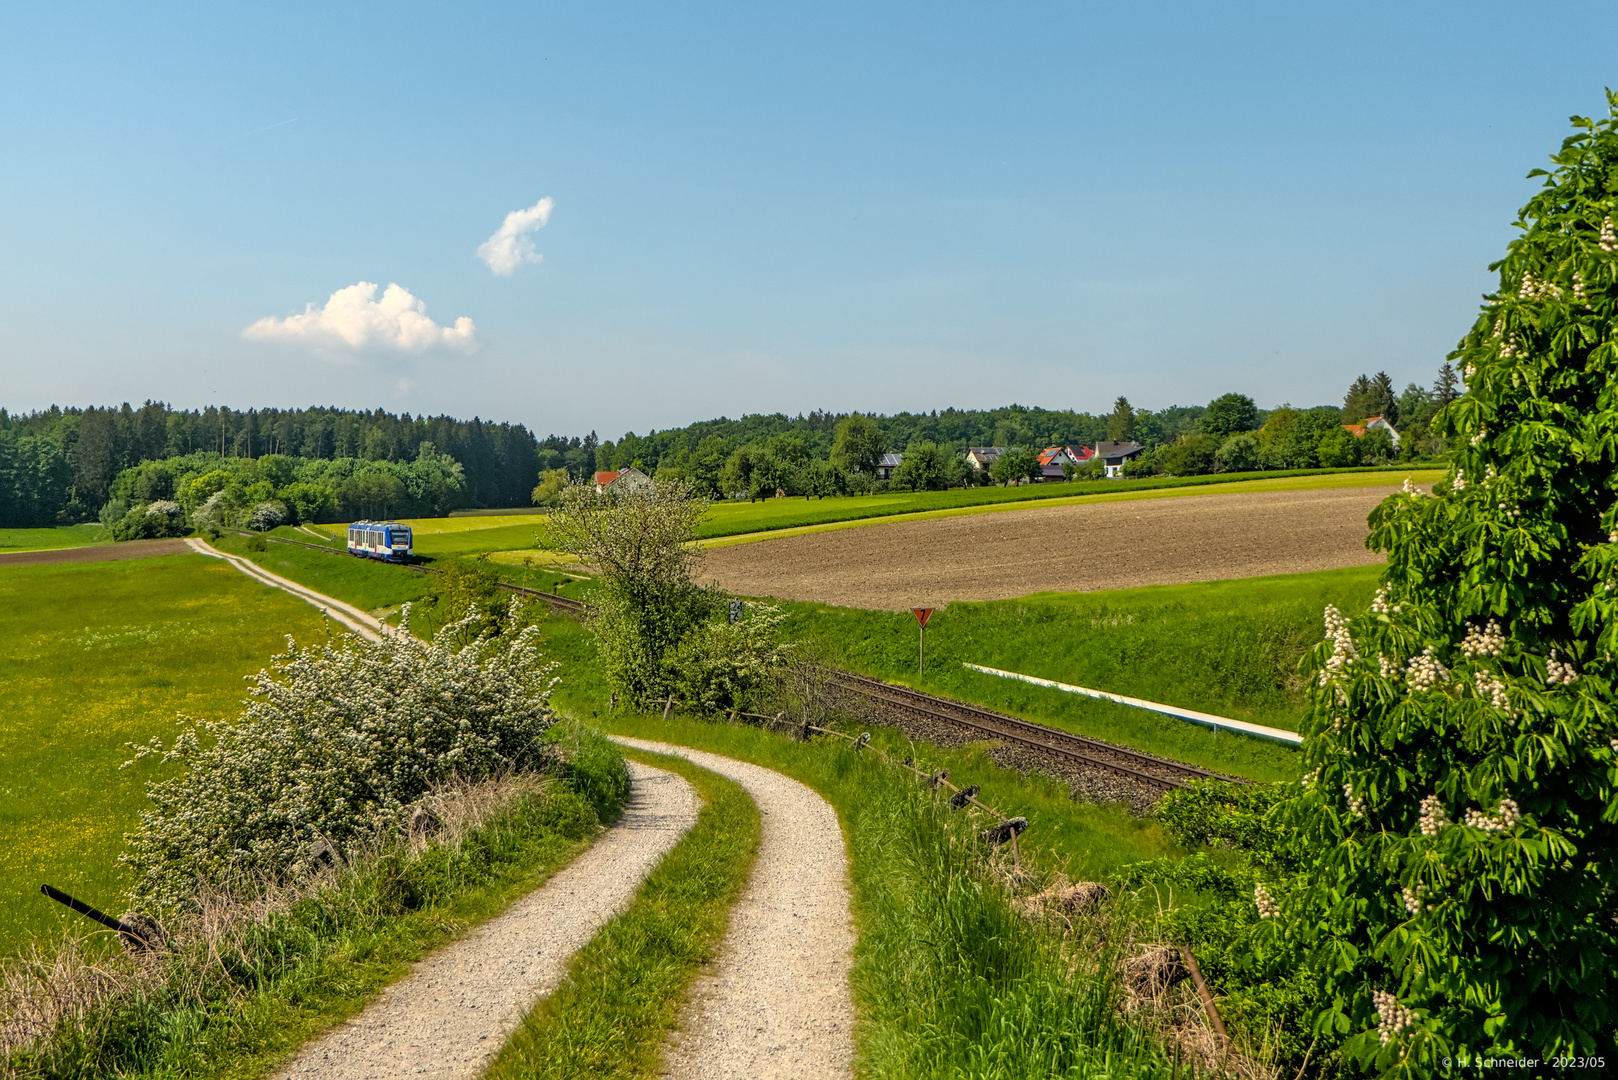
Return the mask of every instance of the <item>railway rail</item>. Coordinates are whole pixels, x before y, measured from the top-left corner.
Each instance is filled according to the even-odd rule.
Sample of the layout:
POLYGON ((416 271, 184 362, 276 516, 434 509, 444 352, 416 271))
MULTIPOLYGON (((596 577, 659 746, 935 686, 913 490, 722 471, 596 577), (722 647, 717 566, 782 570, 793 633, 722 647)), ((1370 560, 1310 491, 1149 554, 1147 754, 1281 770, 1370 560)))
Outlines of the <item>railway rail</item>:
POLYGON ((1035 723, 978 706, 952 700, 861 675, 832 670, 828 681, 840 690, 929 723, 940 722, 1050 756, 1079 769, 1100 770, 1160 793, 1185 786, 1189 780, 1217 779, 1241 783, 1249 782, 1185 763, 1035 723))

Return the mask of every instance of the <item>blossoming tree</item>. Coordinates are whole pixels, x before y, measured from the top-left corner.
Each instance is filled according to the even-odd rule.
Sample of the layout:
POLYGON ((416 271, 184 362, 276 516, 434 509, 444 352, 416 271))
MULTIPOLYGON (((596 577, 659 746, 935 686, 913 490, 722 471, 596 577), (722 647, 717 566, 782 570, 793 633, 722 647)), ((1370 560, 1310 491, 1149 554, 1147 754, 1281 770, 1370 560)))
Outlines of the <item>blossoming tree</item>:
POLYGON ((1370 545, 1389 554, 1384 585, 1368 613, 1352 619, 1327 609, 1327 640, 1312 654, 1314 713, 1304 750, 1307 776, 1292 809, 1313 862, 1265 913, 1325 977, 1328 997, 1318 1025, 1358 1066, 1383 1075, 1430 1076, 1475 1055, 1539 1059, 1593 1055, 1618 1068, 1618 728, 1613 689, 1618 627, 1618 218, 1618 95, 1610 94, 1606 119, 1576 119, 1539 192, 1520 212, 1520 235, 1496 265, 1501 280, 1455 353, 1467 390, 1435 422, 1452 444, 1450 476, 1427 496, 1407 486, 1373 512, 1370 545))

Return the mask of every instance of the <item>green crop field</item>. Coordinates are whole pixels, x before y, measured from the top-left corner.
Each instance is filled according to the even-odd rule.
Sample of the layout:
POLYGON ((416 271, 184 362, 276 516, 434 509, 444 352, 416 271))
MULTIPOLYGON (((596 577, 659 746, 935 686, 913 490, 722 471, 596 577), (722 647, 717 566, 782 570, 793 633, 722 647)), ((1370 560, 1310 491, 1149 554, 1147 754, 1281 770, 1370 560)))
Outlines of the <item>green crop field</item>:
POLYGON ((70 548, 112 542, 100 524, 91 523, 53 528, 34 528, 0 529, 0 553, 70 548))
POLYGON ((149 760, 123 770, 127 742, 172 736, 178 729, 177 712, 213 719, 235 713, 248 688, 243 680, 284 649, 284 634, 311 641, 326 633, 318 610, 284 593, 256 583, 221 561, 190 554, 145 560, 0 568, 0 717, 0 916, 0 955, 10 954, 32 934, 53 934, 63 919, 79 919, 38 893, 46 882, 118 913, 127 880, 117 862, 124 832, 134 827, 144 803, 144 782, 159 775, 163 767, 149 760))

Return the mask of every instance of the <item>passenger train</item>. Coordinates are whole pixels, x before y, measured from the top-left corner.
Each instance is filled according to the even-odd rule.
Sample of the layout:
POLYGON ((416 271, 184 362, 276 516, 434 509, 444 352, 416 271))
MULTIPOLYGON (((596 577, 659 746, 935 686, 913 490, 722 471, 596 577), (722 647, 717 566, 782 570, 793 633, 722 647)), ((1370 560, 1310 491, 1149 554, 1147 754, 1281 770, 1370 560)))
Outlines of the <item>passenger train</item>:
POLYGON ((396 562, 408 561, 412 554, 412 531, 409 526, 394 522, 380 522, 362 521, 352 524, 348 529, 347 549, 350 554, 396 562))

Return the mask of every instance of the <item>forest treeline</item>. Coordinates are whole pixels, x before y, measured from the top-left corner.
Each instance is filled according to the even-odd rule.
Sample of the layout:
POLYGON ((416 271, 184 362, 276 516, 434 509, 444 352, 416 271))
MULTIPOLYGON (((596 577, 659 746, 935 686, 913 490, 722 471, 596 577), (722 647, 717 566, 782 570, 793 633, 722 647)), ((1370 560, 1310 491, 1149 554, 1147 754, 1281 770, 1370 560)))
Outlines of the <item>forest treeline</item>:
POLYGON ((206 504, 205 520, 222 525, 442 514, 454 509, 519 507, 554 497, 564 483, 632 465, 647 473, 684 480, 702 494, 828 493, 871 489, 877 460, 886 452, 906 454, 907 463, 892 481, 926 488, 989 480, 961 460, 969 445, 1032 449, 1055 446, 1092 446, 1099 440, 1140 442, 1148 451, 1130 470, 1180 474, 1238 468, 1282 468, 1358 464, 1385 451, 1378 439, 1351 439, 1339 425, 1379 414, 1406 430, 1403 456, 1425 456, 1436 448, 1425 429, 1433 413, 1456 394, 1448 367, 1431 392, 1411 384, 1396 395, 1386 374, 1356 380, 1340 408, 1258 410, 1250 398, 1230 393, 1205 405, 1134 410, 1123 397, 1102 414, 1016 405, 884 415, 830 412, 751 414, 603 441, 596 434, 536 437, 524 425, 335 408, 178 410, 160 402, 11 414, 0 408, 0 527, 44 526, 98 519, 132 536, 188 528, 206 504))
MULTIPOLYGON (((139 407, 52 408, 22 415, 0 410, 0 527, 42 526, 104 518, 121 473, 148 462, 187 460, 183 471, 192 477, 221 469, 250 486, 266 480, 247 464, 273 458, 286 462, 270 467, 271 481, 300 470, 304 475, 292 482, 324 484, 331 494, 330 507, 316 500, 325 513, 347 515, 371 507, 390 513, 443 511, 463 507, 505 507, 526 505, 537 479, 537 439, 523 425, 332 408, 234 410, 227 408, 180 410, 152 400, 139 407), (417 463, 425 446, 431 462, 417 472, 437 473, 447 456, 458 468, 460 483, 420 482, 413 496, 385 506, 391 494, 411 495, 409 468, 417 463), (305 462, 332 462, 315 477, 305 462), (341 496, 344 483, 352 499, 341 496)), ((566 447, 582 440, 560 440, 566 447)))

